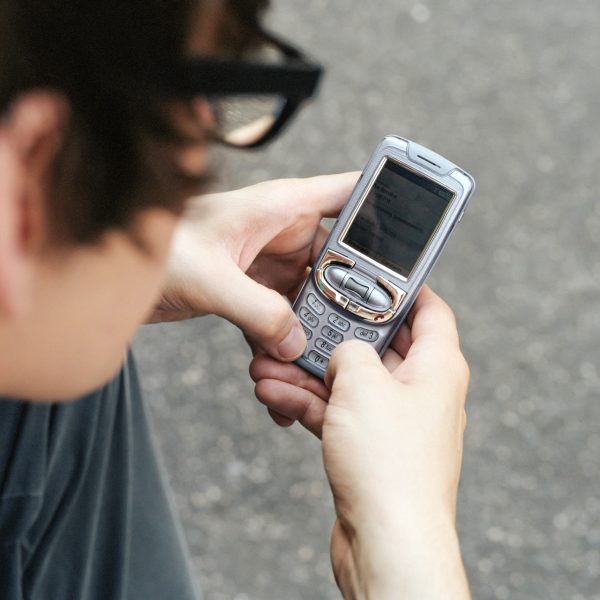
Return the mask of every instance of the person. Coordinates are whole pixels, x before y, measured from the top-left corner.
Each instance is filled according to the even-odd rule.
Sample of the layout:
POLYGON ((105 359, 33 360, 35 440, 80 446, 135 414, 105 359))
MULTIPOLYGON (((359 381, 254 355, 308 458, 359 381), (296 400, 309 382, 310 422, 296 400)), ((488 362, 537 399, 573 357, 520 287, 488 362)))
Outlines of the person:
POLYGON ((331 540, 332 568, 345 598, 464 598, 469 596, 455 528, 455 504, 460 467, 468 375, 450 308, 428 288, 423 291, 383 361, 359 341, 343 343, 333 355, 324 384, 291 363, 303 352, 306 339, 285 297, 293 294, 325 236, 320 219, 337 214, 356 179, 356 173, 265 183, 229 193, 197 196, 196 192, 209 178, 208 144, 218 138, 231 145, 255 146, 273 137, 314 89, 320 71, 296 50, 260 29, 264 0, 141 0, 83 3, 60 0, 4 0, 0 5, 0 390, 0 593, 1 599, 199 598, 183 539, 158 466, 129 343, 140 324, 216 313, 241 327, 256 354, 250 368, 258 396, 278 424, 286 426, 297 420, 322 439, 324 464, 332 489, 337 517, 331 540), (240 123, 227 100, 236 95, 246 98, 262 93, 285 97, 274 115, 240 123), (276 64, 257 62, 265 46, 281 55, 276 64))

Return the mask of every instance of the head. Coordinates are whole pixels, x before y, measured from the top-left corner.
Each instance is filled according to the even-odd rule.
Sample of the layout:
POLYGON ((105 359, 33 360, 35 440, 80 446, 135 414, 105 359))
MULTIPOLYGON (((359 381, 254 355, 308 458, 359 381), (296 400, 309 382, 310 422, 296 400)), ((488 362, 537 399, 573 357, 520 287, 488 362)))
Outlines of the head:
POLYGON ((206 126, 202 100, 169 100, 152 85, 154 75, 190 56, 211 56, 242 51, 256 33, 258 16, 264 0, 135 0, 128 2, 81 3, 62 0, 1 0, 0 5, 0 394, 40 400, 59 400, 76 396, 100 386, 117 371, 132 335, 154 305, 164 279, 171 237, 189 196, 199 191, 206 177, 206 126))

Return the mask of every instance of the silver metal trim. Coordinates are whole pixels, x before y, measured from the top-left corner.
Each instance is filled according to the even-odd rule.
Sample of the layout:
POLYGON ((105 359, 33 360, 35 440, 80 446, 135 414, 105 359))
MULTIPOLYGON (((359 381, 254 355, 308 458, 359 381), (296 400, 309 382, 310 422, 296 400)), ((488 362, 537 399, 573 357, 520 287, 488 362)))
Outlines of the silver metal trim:
POLYGON ((457 168, 452 171, 448 176, 455 180, 463 187, 465 191, 473 187, 473 182, 464 172, 457 168))
MULTIPOLYGON (((417 270, 427 253, 442 224, 446 218, 450 210, 455 204, 459 196, 456 191, 447 188, 432 178, 396 159, 389 156, 384 156, 374 173, 368 185, 353 210, 337 241, 339 245, 358 255, 364 260, 380 269, 385 271, 404 282, 408 282, 417 270), (371 190, 385 164, 389 160, 421 177, 426 177, 451 193, 452 197, 422 251, 418 259, 407 277, 367 256, 343 241, 344 238, 371 190)), ((456 180, 462 185, 462 182, 455 177, 452 177, 456 180)))
POLYGON ((392 305, 391 310, 396 312, 400 304, 406 295, 406 292, 402 290, 390 282, 382 276, 378 276, 376 281, 380 285, 385 288, 392 298, 392 305))
POLYGON ((348 305, 349 299, 341 294, 328 283, 324 275, 325 268, 334 263, 342 264, 351 267, 355 266, 355 261, 330 249, 328 249, 315 273, 315 277, 318 288, 326 297, 344 308, 348 305))
POLYGON ((385 137, 383 141, 388 141, 390 137, 394 139, 393 146, 391 146, 395 149, 399 149, 407 154, 408 148, 409 140, 397 135, 392 134, 385 137))
POLYGON ((327 298, 366 321, 374 323, 385 323, 393 318, 407 293, 390 282, 382 276, 378 276, 376 280, 378 284, 386 290, 391 297, 392 301, 392 305, 388 310, 380 312, 368 309, 364 307, 344 296, 335 288, 329 284, 324 274, 327 267, 333 264, 340 264, 352 267, 356 264, 353 260, 333 250, 328 249, 325 254, 315 273, 316 282, 318 287, 327 298))

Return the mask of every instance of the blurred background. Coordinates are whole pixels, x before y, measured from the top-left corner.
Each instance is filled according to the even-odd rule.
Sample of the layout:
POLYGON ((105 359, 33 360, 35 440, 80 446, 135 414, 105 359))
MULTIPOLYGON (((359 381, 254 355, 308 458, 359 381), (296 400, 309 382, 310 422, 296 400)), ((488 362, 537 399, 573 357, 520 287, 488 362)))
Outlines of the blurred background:
MULTIPOLYGON (((339 0, 274 0, 269 26, 307 50, 328 68, 319 97, 275 144, 262 153, 229 153, 222 165, 219 190, 269 179, 360 169, 383 134, 397 133, 429 146, 474 174, 478 184, 477 194, 429 282, 454 308, 472 375, 458 521, 466 565, 475 599, 600 599, 600 349, 600 144, 598 140, 600 13, 597 0, 339 0)), ((250 355, 237 329, 211 317, 182 324, 145 327, 135 344, 155 420, 155 428, 206 600, 302 600, 340 598, 329 571, 328 545, 333 513, 317 441, 297 425, 288 430, 277 429, 255 397, 247 371, 250 355)))

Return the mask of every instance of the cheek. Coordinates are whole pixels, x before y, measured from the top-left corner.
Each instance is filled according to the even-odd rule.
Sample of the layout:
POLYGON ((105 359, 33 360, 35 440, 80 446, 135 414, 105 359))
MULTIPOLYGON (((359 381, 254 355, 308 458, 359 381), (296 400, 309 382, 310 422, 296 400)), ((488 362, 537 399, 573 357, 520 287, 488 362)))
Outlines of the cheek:
POLYGON ((175 229, 179 219, 171 214, 164 215, 161 211, 156 219, 148 218, 144 226, 144 239, 147 251, 142 254, 138 253, 128 264, 124 264, 119 280, 122 286, 121 298, 127 298, 129 307, 124 307, 124 315, 128 322, 128 328, 132 335, 140 324, 144 323, 157 302, 168 277, 168 268, 170 252, 175 229))
POLYGON ((120 260, 113 264, 113 268, 105 280, 105 291, 98 300, 89 300, 95 304, 96 317, 93 321, 93 331, 89 330, 88 348, 93 348, 94 358, 93 362, 98 368, 92 376, 103 383, 111 378, 119 368, 135 334, 141 324, 147 321, 158 301, 166 279, 171 237, 176 223, 175 218, 170 215, 166 223, 160 221, 159 226, 150 228, 150 233, 143 238, 148 241, 148 253, 141 253, 137 250, 122 253, 120 260))
POLYGON ((158 298, 164 282, 168 260, 170 241, 178 219, 164 212, 146 217, 139 230, 148 252, 142 252, 122 233, 110 233, 99 247, 80 249, 59 260, 40 261, 35 272, 35 283, 32 293, 32 308, 27 317, 11 323, 7 339, 14 340, 12 352, 13 371, 21 373, 12 381, 10 392, 14 396, 36 400, 65 401, 82 395, 103 386, 119 371, 135 332, 145 320, 158 298))

